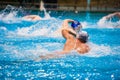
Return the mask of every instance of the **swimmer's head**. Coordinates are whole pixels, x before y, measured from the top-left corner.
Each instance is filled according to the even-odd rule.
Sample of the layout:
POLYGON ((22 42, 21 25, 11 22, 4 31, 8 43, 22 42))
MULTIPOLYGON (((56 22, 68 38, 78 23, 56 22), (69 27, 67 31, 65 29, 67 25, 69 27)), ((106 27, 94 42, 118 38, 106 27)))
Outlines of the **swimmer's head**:
POLYGON ((75 20, 71 23, 71 27, 78 33, 82 27, 81 23, 79 21, 75 20))
POLYGON ((82 31, 77 34, 77 38, 81 40, 79 41, 83 41, 81 42, 86 43, 88 40, 89 35, 88 34, 86 31, 82 31))

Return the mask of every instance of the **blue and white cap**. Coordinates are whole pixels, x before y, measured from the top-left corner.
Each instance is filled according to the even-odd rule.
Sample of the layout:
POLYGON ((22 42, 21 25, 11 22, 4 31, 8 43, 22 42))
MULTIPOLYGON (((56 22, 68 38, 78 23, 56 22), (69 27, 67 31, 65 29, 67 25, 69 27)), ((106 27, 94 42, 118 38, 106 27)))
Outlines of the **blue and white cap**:
POLYGON ((73 29, 74 28, 75 29, 77 27, 81 25, 81 24, 78 20, 74 20, 71 25, 73 29))
POLYGON ((77 34, 77 38, 83 41, 83 42, 87 42, 88 40, 89 35, 88 34, 86 31, 81 31, 77 34))
POLYGON ((78 33, 82 27, 81 23, 77 20, 75 20, 71 23, 71 27, 78 33))

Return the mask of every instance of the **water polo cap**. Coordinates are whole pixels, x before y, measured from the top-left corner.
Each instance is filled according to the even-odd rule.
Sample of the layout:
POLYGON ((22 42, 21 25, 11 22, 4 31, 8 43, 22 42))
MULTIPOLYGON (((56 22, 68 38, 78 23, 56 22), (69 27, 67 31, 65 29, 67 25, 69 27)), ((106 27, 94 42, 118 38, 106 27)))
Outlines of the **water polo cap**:
POLYGON ((81 30, 82 26, 80 22, 76 20, 74 20, 71 24, 71 26, 77 33, 81 30))
POLYGON ((81 23, 79 21, 75 20, 71 23, 72 28, 75 29, 77 27, 81 26, 81 23))
POLYGON ((77 38, 83 41, 83 42, 87 42, 88 40, 89 35, 88 34, 86 31, 81 31, 77 34, 77 38))

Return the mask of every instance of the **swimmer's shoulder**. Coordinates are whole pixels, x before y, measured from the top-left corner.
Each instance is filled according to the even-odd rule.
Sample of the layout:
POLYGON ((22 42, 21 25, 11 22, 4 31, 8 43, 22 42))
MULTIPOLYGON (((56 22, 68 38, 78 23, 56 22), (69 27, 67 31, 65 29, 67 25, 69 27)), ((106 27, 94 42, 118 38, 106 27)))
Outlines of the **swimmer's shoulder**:
POLYGON ((81 54, 82 54, 86 53, 90 51, 90 46, 89 48, 88 44, 81 44, 80 46, 76 48, 77 51, 81 54))

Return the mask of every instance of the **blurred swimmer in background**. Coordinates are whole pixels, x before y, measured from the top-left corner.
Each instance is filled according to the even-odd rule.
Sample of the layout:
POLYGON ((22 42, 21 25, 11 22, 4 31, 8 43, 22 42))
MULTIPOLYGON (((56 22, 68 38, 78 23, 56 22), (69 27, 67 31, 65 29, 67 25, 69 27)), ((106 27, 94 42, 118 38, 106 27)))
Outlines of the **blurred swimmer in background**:
POLYGON ((116 12, 109 14, 103 17, 99 20, 98 25, 101 27, 106 27, 104 26, 114 28, 120 28, 120 12, 116 12))
POLYGON ((109 19, 115 16, 119 18, 120 20, 120 12, 116 12, 112 13, 106 16, 103 16, 107 19, 109 19))
POLYGON ((37 15, 27 15, 22 18, 26 20, 31 20, 36 21, 37 20, 41 20, 41 17, 37 15))

